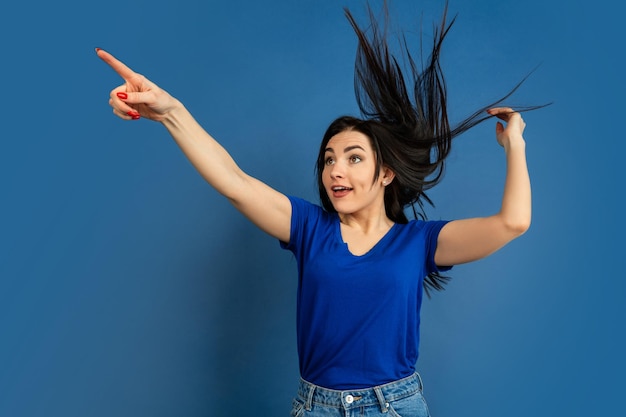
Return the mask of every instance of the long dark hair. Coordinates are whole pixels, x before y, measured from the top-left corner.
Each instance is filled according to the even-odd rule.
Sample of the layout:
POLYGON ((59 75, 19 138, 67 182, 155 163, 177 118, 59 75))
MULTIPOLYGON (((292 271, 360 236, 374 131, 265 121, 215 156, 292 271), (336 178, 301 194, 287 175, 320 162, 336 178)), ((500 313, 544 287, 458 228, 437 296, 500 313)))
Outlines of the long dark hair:
MULTIPOLYGON (((400 36, 404 62, 398 60, 391 52, 387 41, 389 14, 386 0, 383 7, 384 23, 381 28, 368 4, 368 9, 370 24, 367 30, 361 29, 348 9, 343 9, 358 38, 358 46, 355 65, 355 95, 363 118, 343 116, 332 122, 325 133, 320 148, 316 165, 317 182, 321 204, 329 212, 336 212, 322 183, 322 173, 324 169, 324 153, 328 142, 334 135, 347 130, 354 130, 364 134, 370 139, 376 158, 375 182, 383 165, 389 167, 395 174, 394 180, 385 189, 385 208, 387 216, 396 223, 408 223, 405 209, 411 207, 415 218, 426 219, 424 204, 435 205, 425 192, 440 182, 444 171, 444 162, 450 151, 453 138, 491 117, 485 110, 499 105, 511 95, 524 82, 525 78, 503 97, 495 102, 481 108, 452 128, 448 122, 446 84, 439 60, 443 42, 456 18, 447 23, 447 1, 439 26, 434 27, 433 43, 429 55, 423 65, 418 66, 412 57, 404 35, 400 36), (410 77, 406 79, 402 68, 408 68, 410 77)), ((449 278, 434 272, 425 279, 424 286, 429 296, 429 289, 441 290, 449 278)), ((515 110, 525 111, 541 107, 535 106, 515 110)))

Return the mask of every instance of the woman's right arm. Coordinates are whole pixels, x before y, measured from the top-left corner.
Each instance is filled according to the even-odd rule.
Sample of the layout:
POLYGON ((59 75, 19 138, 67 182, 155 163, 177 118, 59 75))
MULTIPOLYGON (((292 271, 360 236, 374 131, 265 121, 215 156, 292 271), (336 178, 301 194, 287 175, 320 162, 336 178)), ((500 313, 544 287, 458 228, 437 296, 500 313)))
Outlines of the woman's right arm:
POLYGON ((233 205, 256 225, 275 238, 288 243, 290 236, 291 212, 291 204, 286 196, 242 171, 225 149, 202 128, 180 101, 176 99, 140 74, 136 73, 104 50, 98 49, 96 54, 108 64, 124 79, 125 83, 111 91, 110 103, 115 114, 126 120, 138 119, 142 117, 161 122, 168 130, 181 149, 205 180, 220 193, 230 200, 233 205))

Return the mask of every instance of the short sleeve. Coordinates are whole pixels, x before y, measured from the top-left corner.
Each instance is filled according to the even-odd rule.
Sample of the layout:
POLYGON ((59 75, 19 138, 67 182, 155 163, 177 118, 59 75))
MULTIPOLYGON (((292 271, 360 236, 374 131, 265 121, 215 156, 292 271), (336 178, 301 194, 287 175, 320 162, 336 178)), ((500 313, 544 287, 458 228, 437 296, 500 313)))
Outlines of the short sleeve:
POLYGON ((292 211, 290 231, 290 238, 289 242, 279 241, 281 248, 297 253, 302 247, 305 237, 307 229, 311 227, 312 224, 317 222, 323 211, 320 207, 300 198, 292 196, 287 196, 291 203, 292 207, 292 211))
POLYGON ((426 248, 426 263, 427 273, 442 272, 452 269, 452 266, 440 266, 436 265, 434 258, 437 247, 438 237, 441 230, 449 221, 443 221, 427 221, 426 224, 425 236, 426 248))

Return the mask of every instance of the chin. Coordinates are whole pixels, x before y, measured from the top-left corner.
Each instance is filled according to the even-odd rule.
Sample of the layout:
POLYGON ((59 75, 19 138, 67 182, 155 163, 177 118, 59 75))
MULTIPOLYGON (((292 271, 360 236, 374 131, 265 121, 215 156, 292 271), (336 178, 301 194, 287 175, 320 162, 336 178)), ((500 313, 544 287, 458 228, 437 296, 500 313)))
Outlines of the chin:
POLYGON ((335 211, 339 214, 350 214, 354 212, 355 211, 353 207, 352 208, 350 204, 348 204, 341 202, 338 204, 335 202, 331 200, 332 205, 335 211))

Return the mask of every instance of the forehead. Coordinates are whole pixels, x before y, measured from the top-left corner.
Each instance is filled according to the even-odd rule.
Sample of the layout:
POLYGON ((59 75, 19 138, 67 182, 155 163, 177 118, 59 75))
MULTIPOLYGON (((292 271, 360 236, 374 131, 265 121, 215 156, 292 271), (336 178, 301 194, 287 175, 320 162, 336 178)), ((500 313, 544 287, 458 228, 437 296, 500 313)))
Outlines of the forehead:
POLYGON ((365 150, 370 151, 372 150, 371 143, 369 137, 362 133, 357 131, 351 130, 346 130, 348 131, 343 131, 333 136, 328 142, 326 148, 331 148, 333 151, 338 152, 343 151, 346 147, 359 146, 365 150))

